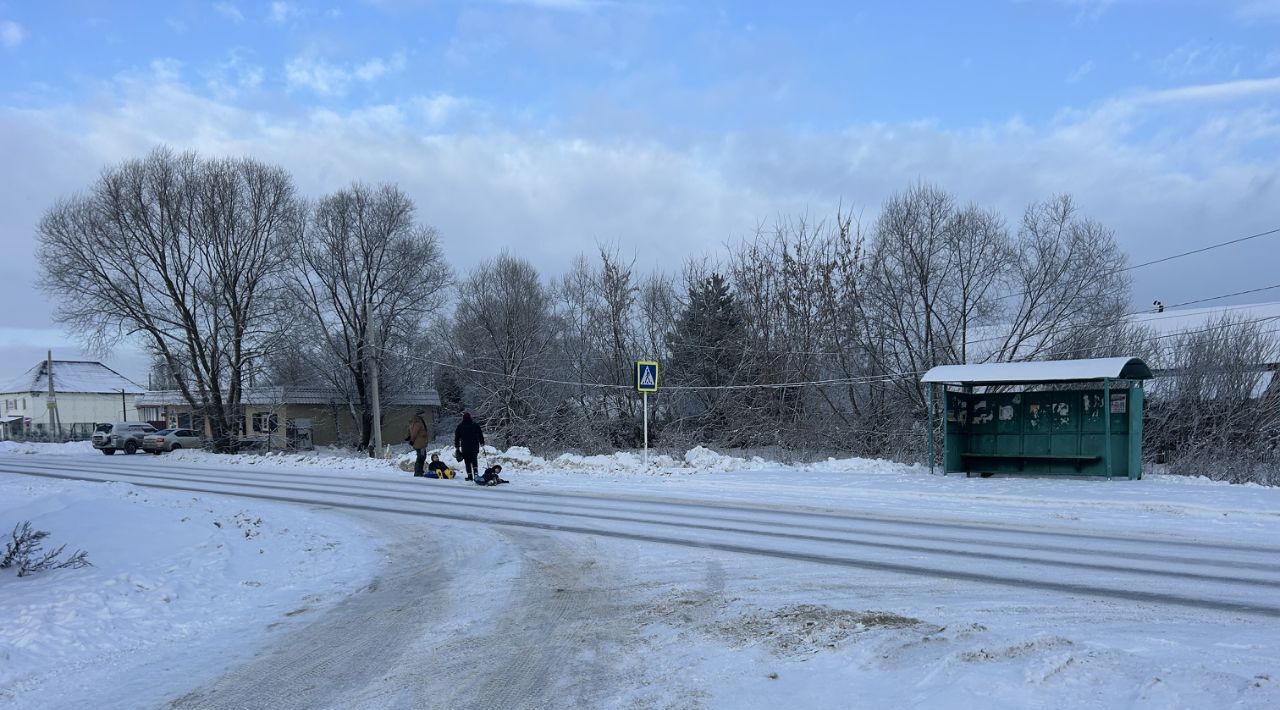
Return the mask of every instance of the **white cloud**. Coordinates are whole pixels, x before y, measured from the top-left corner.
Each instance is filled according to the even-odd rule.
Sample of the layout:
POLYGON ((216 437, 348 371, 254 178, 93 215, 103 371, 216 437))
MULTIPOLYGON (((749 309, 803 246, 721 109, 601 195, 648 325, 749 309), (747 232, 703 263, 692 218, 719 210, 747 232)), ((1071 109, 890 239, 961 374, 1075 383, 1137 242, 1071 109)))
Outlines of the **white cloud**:
MULTIPOLYGON (((1026 203, 1060 192, 1072 192, 1087 213, 1113 228, 1135 261, 1258 231, 1280 203, 1280 157, 1257 146, 1280 142, 1280 112, 1222 102, 1271 98, 1280 80, 1260 80, 1138 93, 1086 110, 1067 111, 1048 126, 1014 120, 963 130, 949 130, 930 123, 861 124, 802 134, 761 131, 672 145, 651 139, 593 139, 543 128, 512 130, 515 120, 465 121, 471 100, 441 93, 347 110, 265 110, 203 96, 181 83, 174 67, 164 62, 143 75, 119 77, 94 94, 113 98, 37 109, 0 109, 0 150, 12 168, 0 174, 0 235, 25 235, 4 245, 20 257, 0 264, 0 282, 29 285, 33 271, 30 236, 43 208, 91 183, 102 166, 141 155, 159 143, 216 155, 248 155, 285 167, 295 176, 301 193, 314 198, 357 180, 397 182, 416 200, 422 220, 437 226, 452 264, 462 271, 505 248, 533 260, 546 274, 560 273, 574 255, 609 240, 637 253, 640 267, 677 270, 684 257, 720 253, 725 239, 752 233, 759 221, 790 214, 829 215, 838 203, 858 206, 869 225, 882 199, 922 178, 1015 219, 1026 203)), ((1134 272, 1136 298, 1155 291, 1168 303, 1273 282, 1273 253, 1262 244, 1134 272)), ((43 327, 49 317, 38 306, 7 316, 10 327, 43 327)))
POLYGON ((1235 14, 1237 18, 1248 21, 1271 21, 1280 20, 1280 0, 1236 0, 1235 14))
MULTIPOLYGON (((1170 4, 1164 0, 1013 0, 1017 2, 1048 2, 1076 10, 1075 22, 1098 21, 1111 9, 1120 5, 1139 6, 1149 6, 1154 14, 1162 11, 1161 5, 1170 4)), ((1221 9, 1242 22, 1272 21, 1280 20, 1280 0, 1201 0, 1200 4, 1207 5, 1214 9, 1221 9)))
POLYGON ((374 58, 355 67, 352 73, 353 77, 361 81, 369 82, 377 79, 389 73, 403 70, 406 64, 406 56, 404 52, 397 52, 387 61, 380 58, 374 58))
POLYGON ((1069 83, 1077 83, 1094 70, 1094 63, 1092 60, 1088 60, 1069 75, 1066 80, 1069 83))
POLYGON ((229 2, 218 2, 213 7, 217 12, 226 18, 236 22, 243 22, 245 18, 237 6, 229 2))
POLYGON ((150 64, 152 74, 158 82, 169 83, 175 83, 181 80, 181 73, 183 65, 181 61, 171 58, 160 58, 153 60, 150 64))
MULTIPOLYGON (((1113 6, 1125 0, 1049 0, 1056 4, 1076 9, 1074 22, 1079 23, 1097 21, 1113 6)), ((1031 0, 1016 0, 1020 2, 1026 2, 1031 0)))
POLYGON ((301 16, 302 12, 297 6, 288 2, 276 1, 271 3, 269 10, 269 19, 278 24, 283 24, 301 16))
POLYGON ((388 59, 374 58, 358 64, 338 64, 310 56, 299 56, 290 60, 285 66, 286 80, 292 90, 306 89, 324 96, 340 96, 346 93, 351 84, 357 82, 370 83, 391 73, 403 70, 407 63, 405 52, 397 52, 388 59))
POLYGON ((17 48, 24 40, 26 36, 25 30, 19 23, 9 20, 0 20, 0 43, 7 49, 12 50, 17 48))
POLYGON ((252 63, 249 59, 250 53, 246 50, 238 48, 229 51, 227 59, 214 65, 203 72, 207 87, 214 97, 221 100, 233 99, 248 91, 254 91, 261 86, 265 73, 262 66, 252 63))
POLYGON ((1209 84, 1193 85, 1138 94, 1135 98, 1140 103, 1186 102, 1224 101, 1276 94, 1280 94, 1280 76, 1271 78, 1239 80, 1209 84))
POLYGON ((439 127, 445 125, 468 103, 464 100, 448 94, 437 94, 430 97, 420 97, 414 101, 430 127, 439 127))
POLYGON ((1206 42, 1191 40, 1179 46, 1157 61, 1152 63, 1154 69, 1175 80, 1202 79, 1210 75, 1238 75, 1246 59, 1246 50, 1240 45, 1217 42, 1206 42))
POLYGON ((599 8, 613 6, 618 4, 612 0, 500 0, 505 4, 526 6, 544 9, 563 11, 582 12, 591 11, 599 8))

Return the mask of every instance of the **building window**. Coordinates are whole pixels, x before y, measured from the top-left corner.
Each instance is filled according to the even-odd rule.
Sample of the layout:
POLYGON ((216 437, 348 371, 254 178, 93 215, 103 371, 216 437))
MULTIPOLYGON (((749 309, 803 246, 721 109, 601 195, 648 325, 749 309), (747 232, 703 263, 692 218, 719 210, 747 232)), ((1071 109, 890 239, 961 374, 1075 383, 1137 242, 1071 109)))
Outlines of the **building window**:
POLYGON ((254 433, 270 433, 275 432, 278 428, 278 415, 269 413, 253 413, 252 428, 254 433))

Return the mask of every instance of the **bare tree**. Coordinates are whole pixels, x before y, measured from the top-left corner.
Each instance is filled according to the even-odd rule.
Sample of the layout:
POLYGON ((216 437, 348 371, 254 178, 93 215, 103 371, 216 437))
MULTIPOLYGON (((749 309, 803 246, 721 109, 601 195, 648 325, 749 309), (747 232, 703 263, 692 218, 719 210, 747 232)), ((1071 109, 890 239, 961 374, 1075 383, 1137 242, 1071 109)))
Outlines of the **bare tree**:
POLYGON ((555 356, 555 344, 560 338, 561 325, 552 310, 552 299, 534 267, 529 262, 503 252, 498 258, 474 269, 464 283, 457 305, 454 322, 455 345, 454 364, 461 375, 478 393, 477 409, 487 415, 485 424, 491 429, 491 438, 507 445, 529 445, 545 432, 545 426, 557 387, 543 381, 555 373, 547 365, 555 356))
POLYGON ((380 390, 385 401, 400 388, 421 386, 431 380, 424 364, 411 358, 425 322, 443 308, 451 275, 444 262, 435 229, 415 223, 415 207, 411 199, 392 184, 369 186, 358 183, 320 199, 311 213, 309 234, 293 273, 292 284, 296 299, 310 316, 325 362, 337 361, 338 368, 316 367, 317 378, 343 392, 353 418, 360 424, 359 446, 368 449, 372 427, 372 381, 370 367, 375 360, 381 369, 380 390))
POLYGON ((1041 359, 1062 348, 1060 343, 1071 339, 1077 331, 1121 325, 1129 293, 1129 283, 1125 271, 1126 257, 1115 242, 1113 233, 1097 222, 1082 217, 1070 195, 1059 195, 1049 200, 1029 206, 1023 216, 1012 267, 1005 272, 1009 291, 1002 314, 1004 337, 998 340, 991 359, 1002 361, 1041 359))
POLYGON ((39 226, 42 286, 56 302, 58 320, 102 349, 121 336, 138 336, 167 363, 185 400, 203 415, 217 450, 231 450, 242 427, 240 402, 247 364, 270 349, 275 335, 268 326, 288 257, 297 245, 303 214, 290 177, 284 170, 247 159, 204 159, 194 154, 157 149, 141 160, 131 160, 106 169, 86 194, 61 201, 46 212, 39 226))
POLYGON ((597 302, 596 275, 586 257, 580 254, 551 291, 562 328, 559 342, 555 344, 553 360, 562 366, 557 370, 567 379, 579 384, 567 386, 564 400, 557 403, 555 417, 561 424, 560 440, 566 447, 601 448, 605 442, 594 425, 599 419, 599 402, 600 388, 593 386, 604 373, 598 321, 599 307, 597 302))
POLYGON ((1270 485, 1280 483, 1280 388, 1276 387, 1275 373, 1268 364, 1280 361, 1280 342, 1268 328, 1271 324, 1227 316, 1213 322, 1205 328, 1164 340, 1165 345, 1151 355, 1161 368, 1160 376, 1149 391, 1148 424, 1145 437, 1148 455, 1167 463, 1174 473, 1206 476, 1238 482, 1252 481, 1270 485))
MULTIPOLYGON (((938 363, 955 362, 958 352, 964 349, 960 323, 970 321, 978 308, 976 294, 966 293, 973 273, 982 270, 994 277, 1000 273, 1000 264, 988 262, 1000 252, 993 248, 966 248, 966 236, 980 235, 985 239, 998 240, 986 229, 964 230, 966 219, 951 196, 933 185, 920 184, 887 201, 876 223, 869 270, 867 314, 876 321, 875 327, 884 337, 872 352, 882 370, 892 373, 920 373, 938 363)), ((924 394, 916 378, 903 378, 893 383, 914 408, 923 410, 924 394)), ((971 222, 986 221, 975 215, 971 222)))

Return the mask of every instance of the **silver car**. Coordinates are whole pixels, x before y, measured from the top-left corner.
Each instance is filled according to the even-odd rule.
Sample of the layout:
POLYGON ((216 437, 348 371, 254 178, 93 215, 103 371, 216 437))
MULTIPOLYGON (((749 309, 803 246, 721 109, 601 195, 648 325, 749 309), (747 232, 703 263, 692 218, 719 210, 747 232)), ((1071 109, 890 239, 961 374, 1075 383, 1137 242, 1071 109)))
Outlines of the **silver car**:
POLYGON ((184 448, 200 448, 203 442, 201 437, 196 431, 189 429, 166 429, 145 435, 143 439, 142 450, 157 455, 166 451, 172 451, 184 448))

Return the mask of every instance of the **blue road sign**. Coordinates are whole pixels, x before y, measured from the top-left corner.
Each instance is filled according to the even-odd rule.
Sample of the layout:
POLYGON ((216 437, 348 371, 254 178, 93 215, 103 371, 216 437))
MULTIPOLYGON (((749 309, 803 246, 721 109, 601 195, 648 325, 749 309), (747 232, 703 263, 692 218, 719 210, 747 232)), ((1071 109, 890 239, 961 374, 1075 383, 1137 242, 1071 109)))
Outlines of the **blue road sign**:
POLYGON ((658 392, 658 362, 654 361, 636 361, 636 389, 640 392, 658 392))

